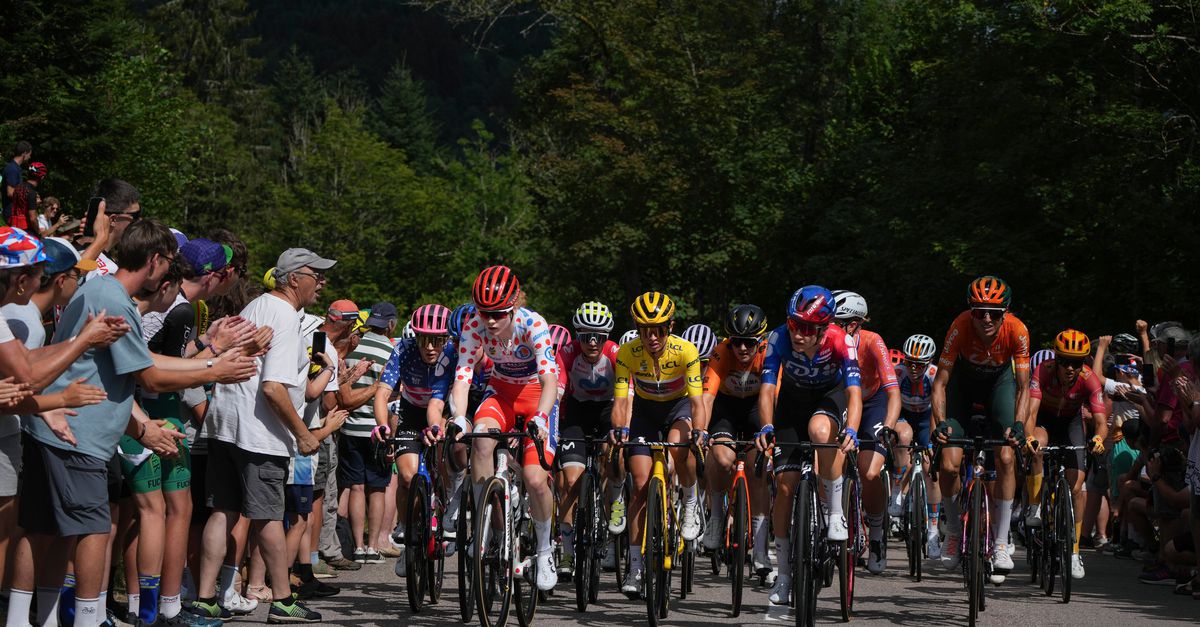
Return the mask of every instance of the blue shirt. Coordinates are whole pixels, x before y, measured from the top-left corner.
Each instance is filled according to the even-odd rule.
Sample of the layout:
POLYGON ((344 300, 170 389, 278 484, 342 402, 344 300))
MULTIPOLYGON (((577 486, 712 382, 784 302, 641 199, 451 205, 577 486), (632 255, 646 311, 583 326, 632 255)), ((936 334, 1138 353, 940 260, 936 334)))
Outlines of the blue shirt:
POLYGON ((11 160, 4 165, 2 177, 3 182, 0 188, 0 195, 3 195, 3 206, 6 216, 11 208, 12 200, 7 191, 3 186, 8 186, 13 188, 15 193, 16 188, 19 187, 22 181, 21 166, 11 160))
POLYGON ((764 384, 784 385, 801 390, 825 391, 843 383, 848 387, 861 387, 861 375, 857 359, 856 349, 847 342, 844 331, 835 325, 829 325, 815 354, 811 357, 793 350, 788 327, 784 324, 772 331, 768 338, 762 378, 764 384))
POLYGON ((141 317, 134 303, 121 283, 111 276, 100 276, 88 280, 79 290, 63 312, 53 339, 54 343, 66 341, 80 332, 87 322, 88 315, 105 310, 108 316, 122 316, 132 329, 109 347, 89 349, 46 389, 47 394, 61 391, 75 380, 84 379, 85 383, 99 387, 109 394, 100 404, 76 408, 77 415, 66 417, 78 443, 74 448, 57 438, 40 418, 24 417, 24 429, 36 440, 48 446, 69 450, 105 460, 112 458, 130 420, 135 384, 133 374, 153 365, 152 357, 142 336, 141 317))

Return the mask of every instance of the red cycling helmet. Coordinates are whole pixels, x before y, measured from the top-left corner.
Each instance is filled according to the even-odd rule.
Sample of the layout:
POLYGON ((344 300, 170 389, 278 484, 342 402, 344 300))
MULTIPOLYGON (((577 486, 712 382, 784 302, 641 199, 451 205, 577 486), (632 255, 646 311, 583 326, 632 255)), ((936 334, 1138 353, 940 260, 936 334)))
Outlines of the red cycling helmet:
POLYGON ((448 308, 439 304, 426 304, 416 309, 411 316, 410 323, 412 331, 418 334, 433 335, 448 335, 448 321, 451 312, 448 308))
POLYGON ((508 310, 514 307, 517 301, 520 290, 520 284, 512 270, 505 266, 492 266, 483 270, 477 278, 473 286, 472 295, 473 302, 479 310, 490 311, 508 310))
POLYGON ((31 162, 28 167, 30 179, 39 180, 39 181, 47 175, 48 170, 45 164, 41 162, 31 162))
POLYGON ((571 341, 571 334, 568 329, 560 325, 554 324, 549 326, 551 342, 557 354, 561 351, 564 345, 571 341))
POLYGON ((905 353, 898 349, 893 348, 889 350, 889 354, 890 360, 893 366, 897 366, 905 361, 905 353))

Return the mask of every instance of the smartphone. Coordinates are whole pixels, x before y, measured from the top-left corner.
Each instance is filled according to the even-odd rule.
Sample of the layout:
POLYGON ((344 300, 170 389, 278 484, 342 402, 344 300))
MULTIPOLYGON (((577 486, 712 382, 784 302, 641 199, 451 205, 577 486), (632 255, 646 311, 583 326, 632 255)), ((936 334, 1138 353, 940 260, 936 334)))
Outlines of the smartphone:
POLYGON ((313 333, 312 353, 313 357, 326 351, 326 333, 324 332, 318 331, 313 333))
POLYGON ((1166 348, 1167 354, 1173 357, 1175 356, 1176 346, 1176 338, 1172 337, 1166 338, 1166 348))
POLYGON ((89 198, 88 207, 85 218, 84 236, 89 237, 94 237, 95 233, 95 225, 101 202, 105 199, 97 196, 89 198))

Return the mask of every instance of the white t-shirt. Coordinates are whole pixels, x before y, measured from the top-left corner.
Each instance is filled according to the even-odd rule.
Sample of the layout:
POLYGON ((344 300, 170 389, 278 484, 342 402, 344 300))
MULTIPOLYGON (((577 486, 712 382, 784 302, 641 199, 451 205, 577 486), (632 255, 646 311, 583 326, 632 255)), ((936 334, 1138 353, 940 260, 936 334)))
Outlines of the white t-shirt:
POLYGON ((0 312, 0 343, 14 340, 15 338, 11 331, 3 314, 0 312))
MULTIPOLYGON (((21 429, 20 417, 16 415, 2 415, 0 419, 0 437, 6 437, 19 433, 21 429)), ((20 306, 9 304, 0 309, 0 343, 11 341, 16 339, 11 330, 4 315, 4 311, 9 311, 20 306)), ((30 340, 25 341, 26 347, 38 348, 43 345, 45 337, 44 329, 41 324, 39 315, 37 324, 29 329, 31 336, 34 331, 41 333, 41 339, 32 345, 30 340)), ((36 306, 33 311, 37 311, 36 306)))
POLYGON ((277 296, 267 292, 252 301, 239 314, 259 326, 270 326, 275 332, 269 351, 258 359, 258 373, 249 380, 238 384, 219 384, 215 387, 208 415, 205 420, 204 431, 207 436, 232 444, 243 450, 281 457, 290 457, 296 453, 295 437, 270 406, 262 388, 264 382, 276 382, 284 385, 297 412, 303 409, 306 378, 303 373, 307 367, 308 361, 301 333, 301 313, 277 296))
POLYGON ((115 274, 118 268, 117 264, 110 258, 105 253, 101 252, 96 261, 98 267, 87 274, 87 280, 97 276, 111 275, 115 274))

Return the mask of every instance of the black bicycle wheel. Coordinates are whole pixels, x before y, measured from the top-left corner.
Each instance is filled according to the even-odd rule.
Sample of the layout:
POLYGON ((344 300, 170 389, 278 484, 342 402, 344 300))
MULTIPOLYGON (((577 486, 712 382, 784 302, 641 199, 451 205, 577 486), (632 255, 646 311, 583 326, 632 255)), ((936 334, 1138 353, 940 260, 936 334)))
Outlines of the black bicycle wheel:
POLYGON ((513 586, 512 552, 506 546, 507 526, 504 505, 507 491, 504 483, 501 479, 493 477, 486 484, 477 509, 479 515, 474 522, 474 535, 475 547, 473 559, 477 606, 481 627, 504 627, 508 619, 512 600, 513 586))
MULTIPOLYGON (((667 593, 660 589, 660 576, 664 568, 663 560, 664 556, 665 532, 663 528, 664 506, 662 499, 663 485, 661 479, 652 476, 647 488, 647 502, 644 519, 645 549, 643 560, 643 586, 645 593, 648 620, 651 627, 657 626, 659 619, 659 596, 667 593)), ((630 551, 638 550, 631 542, 630 551)))
POLYGON ((696 549, 694 541, 685 541, 682 557, 681 590, 680 600, 686 599, 688 594, 692 592, 693 586, 695 563, 695 551, 696 549))
POLYGON ((459 609, 461 622, 471 623, 476 605, 475 592, 474 564, 471 557, 472 551, 477 549, 472 545, 473 529, 471 522, 474 510, 474 503, 472 485, 468 477, 461 487, 459 511, 456 523, 456 541, 459 609))
POLYGON ((854 572, 860 546, 859 537, 862 532, 862 523, 861 504, 857 491, 858 481, 844 478, 845 483, 843 491, 843 511, 845 512, 848 530, 848 540, 834 544, 840 552, 838 562, 839 600, 842 622, 849 622, 853 611, 855 576, 854 572))
POLYGON ((983 486, 973 481, 971 485, 969 497, 968 528, 967 582, 969 594, 969 625, 973 627, 976 623, 981 603, 980 597, 983 592, 983 565, 981 528, 982 516, 982 498, 983 486))
POLYGON ((1045 536, 1045 543, 1042 557, 1043 561, 1043 591, 1046 596, 1052 596, 1054 592, 1057 574, 1061 571, 1059 544, 1062 540, 1058 536, 1057 521, 1060 504, 1055 490, 1047 486, 1051 491, 1051 497, 1043 511, 1043 528, 1045 536))
MULTIPOLYGON (((814 520, 818 507, 812 481, 803 478, 798 484, 793 510, 791 537, 793 587, 791 600, 793 604, 797 627, 810 627, 814 624, 817 589, 817 549, 819 527, 814 520)), ((781 566, 786 556, 779 556, 781 566)))
POLYGON ((429 557, 427 551, 431 535, 430 524, 429 500, 424 478, 416 475, 409 486, 405 553, 406 585, 410 607, 415 614, 423 609, 423 599, 428 581, 428 571, 429 557))
POLYGON ((576 595, 576 604, 578 612, 585 612, 590 599, 592 548, 594 535, 593 514, 593 483, 591 475, 586 472, 580 477, 578 484, 578 497, 575 516, 574 572, 573 579, 576 595))
POLYGON ((742 591, 746 571, 745 562, 749 545, 748 526, 748 512, 749 508, 746 481, 740 478, 735 481, 732 503, 732 522, 728 542, 728 549, 731 558, 730 569, 732 592, 732 614, 735 618, 740 615, 742 599, 742 591))
MULTIPOLYGON (((608 544, 609 536, 607 528, 607 521, 603 519, 602 483, 598 481, 599 477, 593 476, 593 486, 591 502, 592 519, 591 528, 592 532, 591 539, 589 566, 587 573, 589 583, 588 587, 589 603, 595 603, 598 599, 600 584, 601 563, 608 544)), ((580 572, 577 566, 576 571, 580 572)))
POLYGON ((1058 503, 1056 521, 1058 541, 1058 557, 1060 564, 1061 583, 1064 603, 1069 603, 1071 596, 1071 580, 1070 569, 1073 553, 1075 530, 1073 502, 1071 491, 1065 479, 1061 477, 1058 482, 1056 499, 1058 503))
POLYGON ((678 498, 672 499, 669 492, 666 501, 666 524, 665 533, 664 556, 670 556, 671 567, 667 569, 665 558, 659 574, 658 588, 659 592, 658 605, 660 619, 666 619, 669 614, 669 602, 675 570, 680 568, 681 555, 678 549, 680 545, 679 526, 680 504, 678 498))
POLYGON ((920 582, 922 578, 923 562, 925 554, 925 543, 928 525, 927 495, 924 474, 915 476, 910 483, 909 494, 910 507, 909 526, 908 535, 910 547, 910 575, 915 575, 916 581, 920 582))
MULTIPOLYGON (((527 518, 520 518, 515 531, 514 548, 517 552, 516 559, 521 563, 529 563, 520 575, 513 578, 513 588, 518 621, 520 627, 531 627, 541 595, 536 585, 539 568, 537 557, 537 542, 532 520, 527 518)), ((522 496, 514 506, 523 508, 526 498, 522 491, 522 496)))

